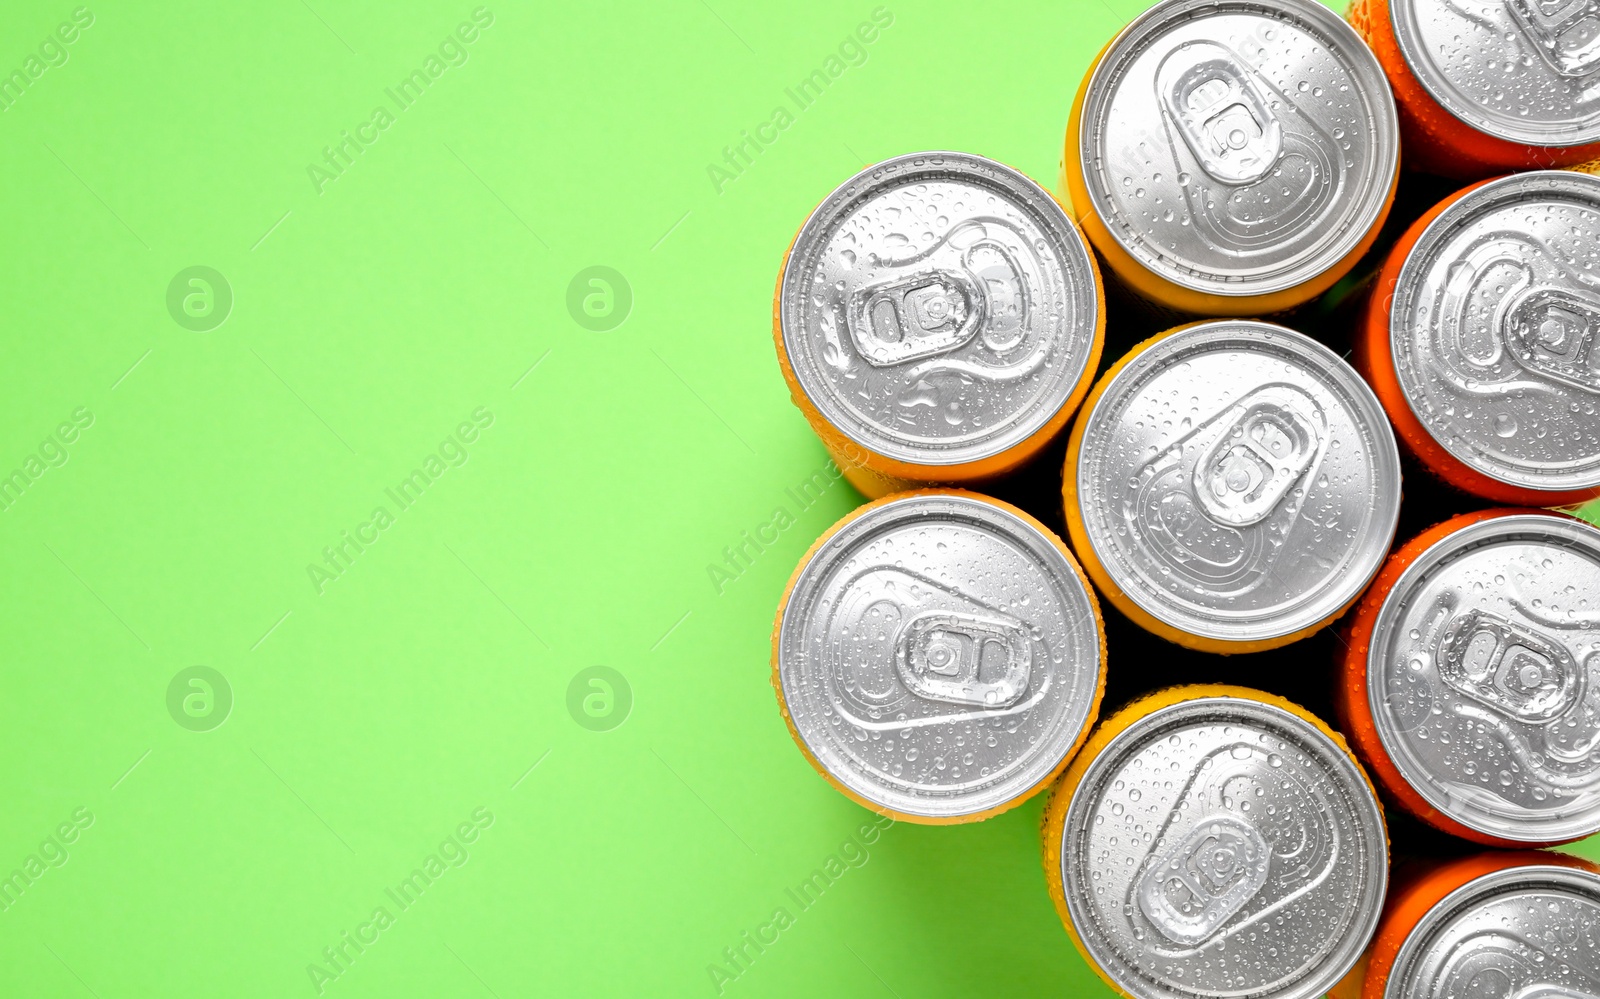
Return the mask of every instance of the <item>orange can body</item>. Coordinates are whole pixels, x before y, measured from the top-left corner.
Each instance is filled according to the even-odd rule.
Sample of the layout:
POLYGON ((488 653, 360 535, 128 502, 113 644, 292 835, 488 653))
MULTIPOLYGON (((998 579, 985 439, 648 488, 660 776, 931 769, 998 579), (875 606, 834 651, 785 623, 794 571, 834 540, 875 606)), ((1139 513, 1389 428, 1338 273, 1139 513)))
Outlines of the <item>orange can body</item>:
MULTIPOLYGON (((1472 254, 1484 255, 1474 234, 1495 223, 1514 233, 1522 206, 1554 205, 1581 220, 1600 207, 1600 184, 1588 181, 1569 191, 1571 173, 1563 171, 1516 175, 1477 182, 1444 199, 1419 218, 1393 247, 1375 281, 1355 340, 1353 360, 1381 401, 1403 446, 1427 471, 1450 486, 1499 504, 1548 507, 1577 505, 1600 495, 1600 416, 1595 416, 1591 393, 1600 385, 1581 387, 1520 367, 1498 372, 1485 368, 1483 384, 1536 377, 1544 395, 1559 393, 1535 419, 1523 410, 1521 422, 1542 424, 1539 436, 1568 441, 1587 471, 1541 481, 1536 477, 1533 444, 1521 460, 1499 457, 1518 431, 1516 405, 1534 405, 1524 397, 1476 399, 1469 390, 1450 396, 1430 395, 1427 381, 1453 377, 1453 369, 1474 364, 1456 344, 1468 338, 1462 331, 1447 337, 1433 328, 1447 320, 1437 303, 1421 291, 1433 274, 1458 267, 1472 254), (1448 448, 1442 436, 1464 440, 1481 467, 1475 467, 1448 448), (1455 350, 1448 359, 1429 358, 1412 342, 1436 337, 1443 346, 1427 341, 1429 351, 1455 350), (1487 414, 1500 405, 1509 431, 1487 423, 1487 414), (1396 351, 1407 351, 1411 370, 1404 380, 1396 361, 1396 351), (1475 402, 1483 417, 1479 425, 1466 422, 1475 402), (1414 301, 1434 309, 1432 315, 1423 319, 1414 301), (1419 418, 1419 410, 1431 413, 1432 430, 1419 418), (1445 416, 1459 400, 1461 416, 1445 416), (1397 317, 1397 294, 1403 301, 1397 317)), ((1515 289, 1505 289, 1492 322, 1516 305, 1515 289)), ((1559 285, 1583 301, 1584 280, 1574 274, 1559 285)), ((1570 229, 1561 236, 1581 248, 1590 234, 1570 229)), ((1474 344, 1483 336, 1505 340, 1504 329, 1474 330, 1474 344)), ((1497 285, 1494 277, 1484 277, 1483 285, 1497 285)))
POLYGON ((774 297, 773 335, 780 368, 794 402, 854 487, 870 498, 931 485, 974 486, 1019 468, 1059 436, 1089 387, 1104 341, 1105 307, 1099 269, 1080 230, 1052 195, 1013 168, 970 154, 936 152, 903 156, 869 167, 836 189, 812 212, 783 256, 774 297), (925 217, 892 223, 914 209, 925 217))
POLYGON ((1373 244, 1391 207, 1398 178, 1399 137, 1396 112, 1381 69, 1353 30, 1315 3, 1295 0, 1273 5, 1162 0, 1130 24, 1098 54, 1077 90, 1065 136, 1060 187, 1113 279, 1150 312, 1172 318, 1273 315, 1286 312, 1322 294, 1348 273, 1373 244), (1310 75, 1339 81, 1342 103, 1303 100, 1295 84, 1310 75), (1304 64, 1270 65, 1266 52, 1284 44, 1281 33, 1304 36, 1304 64), (1202 66, 1233 95, 1224 100, 1200 85, 1202 66), (1299 179, 1289 172, 1302 160, 1323 164, 1299 179), (1285 211, 1286 202, 1306 207, 1304 212, 1285 211), (1332 169, 1339 177, 1308 180, 1332 169))
MULTIPOLYGON (((1341 984, 1331 995, 1336 999, 1384 999, 1397 956, 1419 925, 1449 896, 1479 879, 1500 872, 1513 872, 1524 868, 1553 867, 1600 876, 1600 867, 1579 858, 1553 852, 1520 850, 1483 853, 1445 862, 1421 863, 1410 869, 1397 869, 1383 916, 1359 977, 1341 984)), ((1508 929, 1514 940, 1519 935, 1508 929)), ((1553 995, 1558 993, 1542 992, 1535 994, 1553 995)))
MULTIPOLYGON (((1484 845, 1507 847, 1551 846, 1585 837, 1595 830, 1587 828, 1546 835, 1530 818, 1498 825, 1478 815, 1447 814, 1443 798, 1426 793, 1441 776, 1415 761, 1403 763, 1398 752, 1412 753, 1413 741, 1400 741, 1388 711, 1410 711, 1400 722, 1411 730, 1433 726, 1432 745, 1455 744, 1463 735, 1450 729, 1459 719, 1436 693, 1413 701, 1402 693, 1450 670, 1452 688, 1466 691, 1464 703, 1481 713, 1486 707, 1514 718, 1517 706, 1492 685, 1498 675, 1511 684, 1538 682, 1561 673, 1562 682, 1579 691, 1588 685, 1572 672, 1588 668, 1560 650, 1561 635, 1538 613, 1503 611, 1507 578, 1537 579, 1542 569, 1557 597, 1521 595, 1518 600, 1544 605, 1565 599, 1562 589, 1577 577, 1561 574, 1567 566, 1543 567, 1551 557, 1600 560, 1600 530, 1552 511, 1502 508, 1459 515, 1424 531, 1394 551, 1359 604, 1345 629, 1336 704, 1342 731, 1388 798, 1433 828, 1484 845), (1430 635, 1402 631, 1418 620, 1433 620, 1442 637, 1430 647, 1430 635), (1526 555, 1511 550, 1512 544, 1549 536, 1549 546, 1526 555), (1476 681, 1462 669, 1465 653, 1481 664, 1490 680, 1476 681), (1413 675, 1395 678, 1399 661, 1409 666, 1413 675), (1384 704, 1385 718, 1375 714, 1374 701, 1384 704), (1442 606, 1457 617, 1437 624, 1444 612, 1442 606)), ((1503 766, 1504 751, 1481 742, 1454 767, 1486 778, 1503 766)), ((1571 714, 1579 709, 1575 701, 1546 709, 1571 714)))
POLYGON ((1047 527, 1009 503, 961 490, 923 490, 889 495, 850 512, 825 532, 802 558, 785 589, 772 630, 772 683, 786 727, 809 764, 833 787, 858 804, 901 821, 937 825, 979 821, 1012 808, 1045 788, 1069 764, 1097 718, 1106 677, 1106 647, 1098 601, 1069 550, 1047 527))
MULTIPOLYGON (((1225 990, 1204 977, 1213 965, 1199 951, 1226 938, 1232 974, 1240 979, 1254 971, 1287 993, 1286 966, 1327 988, 1342 979, 1363 953, 1378 922, 1388 871, 1387 833, 1375 792, 1341 736, 1305 709, 1276 695, 1233 685, 1197 684, 1167 688, 1138 698, 1102 720, 1052 791, 1041 819, 1042 859, 1049 893, 1073 945, 1107 984, 1125 997, 1202 996, 1225 990), (1303 905, 1319 908, 1307 883, 1329 892, 1325 924, 1329 939, 1293 945, 1315 949, 1314 955, 1293 954, 1276 932, 1252 932, 1250 924, 1261 919, 1312 921, 1303 905), (1091 898, 1099 892, 1135 903, 1109 906, 1091 898), (1282 838, 1280 860, 1265 864, 1277 836, 1282 838), (1331 852, 1321 832, 1338 836, 1340 849, 1331 852), (1259 790, 1215 794, 1212 786, 1259 790), (1289 753, 1305 768, 1290 774, 1289 753), (1169 909, 1162 898, 1183 900, 1169 909)), ((1240 993, 1259 985, 1229 979, 1227 991, 1240 993)))
POLYGON ((1510 141, 1473 126, 1440 104, 1430 93, 1407 59, 1396 36, 1390 0, 1350 0, 1347 18, 1371 47, 1386 72, 1398 106, 1407 161, 1413 168, 1450 177, 1474 179, 1512 170, 1552 168, 1571 165, 1600 156, 1600 143, 1592 142, 1567 146, 1549 146, 1510 141))
POLYGON ((1135 623, 1168 641, 1203 651, 1230 654, 1274 649, 1311 635, 1344 613, 1379 568, 1392 540, 1400 504, 1399 456, 1388 423, 1371 391, 1350 366, 1322 345, 1281 326, 1248 320, 1219 320, 1176 327, 1139 344, 1107 370, 1089 394, 1070 435, 1063 474, 1063 502, 1069 540, 1101 594, 1135 623), (1315 503, 1351 529, 1337 538, 1301 529, 1300 510, 1315 503), (1270 483, 1238 505, 1228 484, 1270 483), (1282 454, 1225 441, 1271 437, 1282 454), (1261 601, 1247 609, 1238 603, 1238 591, 1261 601), (1195 484, 1203 481, 1219 492, 1203 496, 1195 484), (1173 399, 1190 399, 1189 410, 1178 409, 1173 399), (1264 480, 1258 470, 1274 465, 1264 480))

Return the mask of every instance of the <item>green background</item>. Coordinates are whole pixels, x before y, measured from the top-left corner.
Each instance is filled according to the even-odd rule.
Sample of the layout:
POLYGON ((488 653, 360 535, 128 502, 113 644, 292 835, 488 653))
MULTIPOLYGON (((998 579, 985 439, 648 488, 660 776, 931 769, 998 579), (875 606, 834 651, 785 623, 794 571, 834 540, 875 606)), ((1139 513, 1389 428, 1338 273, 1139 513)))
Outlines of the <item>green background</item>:
MULTIPOLYGON (((768 685, 769 625, 784 581, 809 542, 861 498, 841 482, 804 510, 787 494, 827 458, 786 395, 769 339, 772 284, 785 244, 814 202, 863 163, 926 147, 981 151, 1051 183, 1072 93, 1092 54, 1143 2, 886 4, 892 23, 802 112, 785 96, 872 16, 873 0, 774 5, 743 0, 616 5, 488 4, 493 19, 405 109, 386 94, 474 15, 472 2, 101 3, 78 12, 90 24, 0 112, 5 275, 0 471, 24 471, 0 518, 5 624, 1 631, 0 874, 54 858, 0 914, 0 995, 97 996, 316 995, 308 964, 341 971, 324 994, 349 996, 716 995, 709 968, 783 906, 794 921, 724 989, 730 996, 1104 994, 1071 947, 1045 894, 1037 846, 1038 801, 972 828, 891 827, 805 911, 787 895, 871 816, 825 785, 790 742, 768 685), (632 289, 632 312, 613 330, 588 330, 568 309, 568 283, 593 264, 616 269, 632 289), (173 277, 197 264, 221 272, 234 300, 216 329, 193 331, 166 304, 173 277), (632 707, 621 727, 594 732, 569 711, 569 682, 596 665, 624 676, 632 707), (233 700, 221 726, 194 732, 223 708, 168 711, 168 684, 195 665, 221 673, 233 700), (721 190, 707 169, 783 105, 794 121, 721 190), (794 520, 748 569, 719 587, 707 569, 782 510, 794 520), (334 178, 308 169, 382 107, 391 119, 334 178), (442 849, 458 860, 404 911, 386 893, 442 849), (330 968, 324 954, 381 907, 393 917, 364 951, 330 968), (431 454, 456 460, 408 506, 388 495, 431 454), (325 578, 323 550, 361 532, 372 541, 325 578), (478 814, 467 846, 439 846, 478 814)), ((8 5, 0 18, 0 72, 23 71, 74 5, 8 5)))

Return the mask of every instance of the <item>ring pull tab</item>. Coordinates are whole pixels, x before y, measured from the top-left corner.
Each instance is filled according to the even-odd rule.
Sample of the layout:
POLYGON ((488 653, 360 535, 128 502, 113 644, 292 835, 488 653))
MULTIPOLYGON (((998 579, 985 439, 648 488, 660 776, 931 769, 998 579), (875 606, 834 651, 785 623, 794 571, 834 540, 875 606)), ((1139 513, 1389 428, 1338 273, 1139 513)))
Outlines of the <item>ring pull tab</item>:
POLYGON ((1600 303, 1563 289, 1548 287, 1534 287, 1507 308, 1502 323, 1503 338, 1509 353, 1528 371, 1588 392, 1600 392, 1600 350, 1596 347, 1600 336, 1600 303))
POLYGON ((1138 905, 1147 919, 1161 934, 1176 943, 1192 947, 1209 939, 1259 892, 1268 879, 1270 849, 1263 835, 1252 825, 1236 815, 1226 814, 1204 820, 1151 863, 1142 876, 1137 891, 1138 905))
POLYGON ((1564 77, 1584 77, 1600 69, 1600 6, 1590 0, 1506 0, 1506 4, 1515 21, 1532 43, 1532 47, 1555 72, 1564 77))
POLYGON ((1231 408, 1229 425, 1206 449, 1195 466, 1193 486, 1203 511, 1215 522, 1234 527, 1252 526, 1266 519, 1301 478, 1319 454, 1323 445, 1320 413, 1314 401, 1299 390, 1280 386, 1260 390, 1231 408))
POLYGON ((1447 624, 1439 644, 1437 660, 1440 677, 1454 689, 1512 719, 1523 723, 1544 724, 1562 715, 1581 698, 1584 675, 1566 648, 1532 631, 1481 610, 1474 610, 1447 624))
POLYGON ((970 276, 953 270, 927 270, 855 291, 848 313, 848 329, 859 354, 875 368, 899 364, 952 351, 972 340, 984 316, 982 293, 970 276))
POLYGON ((1202 168, 1216 180, 1229 185, 1251 185, 1268 175, 1283 149, 1283 130, 1265 94, 1242 59, 1228 47, 1212 42, 1196 42, 1173 51, 1163 62, 1157 73, 1157 87, 1163 104, 1202 168))
POLYGON ((1242 593, 1266 578, 1279 547, 1270 544, 1269 535, 1286 536, 1298 517, 1305 493, 1295 494, 1295 487, 1320 461, 1329 439, 1325 415, 1312 397, 1287 383, 1260 386, 1202 421, 1137 471, 1133 494, 1126 502, 1126 515, 1137 529, 1132 538, 1178 580, 1211 593, 1242 593))
POLYGON ((1006 708, 1020 701, 1028 689, 1031 666, 1031 644, 1022 622, 1011 618, 938 611, 922 614, 908 621, 901 634, 897 660, 905 687, 920 696, 937 701, 990 708, 1006 708))

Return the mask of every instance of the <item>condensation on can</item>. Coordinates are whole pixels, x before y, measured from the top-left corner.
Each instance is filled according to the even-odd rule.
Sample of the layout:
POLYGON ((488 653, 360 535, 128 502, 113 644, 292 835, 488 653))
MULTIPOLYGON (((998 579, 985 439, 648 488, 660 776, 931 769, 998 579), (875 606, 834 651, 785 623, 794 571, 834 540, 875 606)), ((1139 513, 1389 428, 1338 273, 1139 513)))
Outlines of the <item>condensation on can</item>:
POLYGON ((1542 510, 1497 509, 1466 514, 1444 521, 1397 549, 1363 599, 1347 628, 1337 703, 1344 732, 1380 784, 1409 812, 1435 828, 1489 846, 1549 846, 1600 833, 1600 616, 1590 602, 1600 590, 1600 529, 1574 518, 1542 510))
POLYGON ((1569 171, 1537 171, 1480 182, 1449 197, 1421 217, 1394 246, 1375 284, 1357 341, 1356 362, 1379 396, 1404 445, 1432 474, 1455 487, 1494 502, 1534 506, 1567 506, 1600 496, 1600 290, 1591 278, 1600 260, 1600 178, 1569 171))
POLYGON ((1275 648, 1311 634, 1342 614, 1381 566, 1396 528, 1400 499, 1399 453, 1379 402, 1353 369, 1324 346, 1285 327, 1249 320, 1221 320, 1176 328, 1135 347, 1098 381, 1073 425, 1063 476, 1063 500, 1071 545, 1103 596, 1143 628, 1182 645, 1223 654, 1275 648))
POLYGON ((1095 595, 1064 544, 1037 520, 1008 504, 967 491, 927 490, 893 495, 865 505, 839 521, 812 546, 791 576, 774 623, 772 684, 790 733, 812 765, 830 784, 861 805, 900 820, 929 825, 977 821, 1015 806, 1044 788, 1067 765, 1096 719, 1105 679, 1104 632, 1095 595))
POLYGON ((1444 176, 1473 179, 1513 170, 1567 166, 1600 156, 1600 93, 1595 87, 1600 66, 1595 13, 1588 0, 1522 0, 1464 5, 1442 0, 1352 0, 1347 16, 1372 48, 1388 76, 1399 111, 1408 165, 1444 176))
POLYGON ((1428 999, 1485 994, 1530 999, 1566 999, 1577 996, 1600 996, 1600 937, 1600 868, 1579 858, 1541 851, 1503 851, 1426 864, 1409 872, 1397 870, 1383 917, 1373 941, 1359 989, 1348 992, 1349 999, 1428 999))
POLYGON ((1077 92, 1064 144, 1062 183, 1076 216, 1116 279, 1161 310, 1188 317, 1275 314, 1309 301, 1336 283, 1372 245, 1389 211, 1398 177, 1399 123, 1382 69, 1354 30, 1314 0, 1163 0, 1135 19, 1096 57, 1077 92))
POLYGON ((964 153, 930 152, 897 157, 866 168, 828 195, 801 226, 780 267, 774 301, 774 337, 779 363, 793 399, 853 485, 870 497, 930 484, 971 485, 1016 469, 1059 435, 1087 389, 1102 350, 1105 308, 1097 265, 1078 227, 1049 193, 1020 172, 992 160, 964 153))
POLYGON ((1182 999, 1226 995, 1305 999, 1322 995, 1357 964, 1377 924, 1388 878, 1388 847, 1382 810, 1370 783, 1340 736, 1302 708, 1275 695, 1227 685, 1196 685, 1165 689, 1135 701, 1102 721, 1053 791, 1042 822, 1044 865, 1050 894, 1077 949, 1110 986, 1135 999, 1182 999))

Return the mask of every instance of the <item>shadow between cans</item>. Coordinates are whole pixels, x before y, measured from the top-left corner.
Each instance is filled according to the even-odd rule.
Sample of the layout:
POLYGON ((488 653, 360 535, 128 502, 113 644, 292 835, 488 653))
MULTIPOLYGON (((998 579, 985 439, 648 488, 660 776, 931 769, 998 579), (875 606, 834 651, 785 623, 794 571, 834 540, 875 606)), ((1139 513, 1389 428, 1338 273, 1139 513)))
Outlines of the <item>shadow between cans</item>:
MULTIPOLYGON (((1351 346, 1351 336, 1362 316, 1374 280, 1394 245, 1411 225, 1437 203, 1465 185, 1461 181, 1418 173, 1402 173, 1391 210, 1373 245, 1349 273, 1323 295, 1289 312, 1265 316, 1240 315, 1230 318, 1256 318, 1278 323, 1304 333, 1343 355, 1351 346)), ((1106 342, 1097 377, 1138 343, 1175 326, 1195 321, 1154 311, 1142 298, 1111 279, 1106 281, 1106 342)), ((1113 274, 1104 260, 1097 257, 1103 278, 1113 274)))

